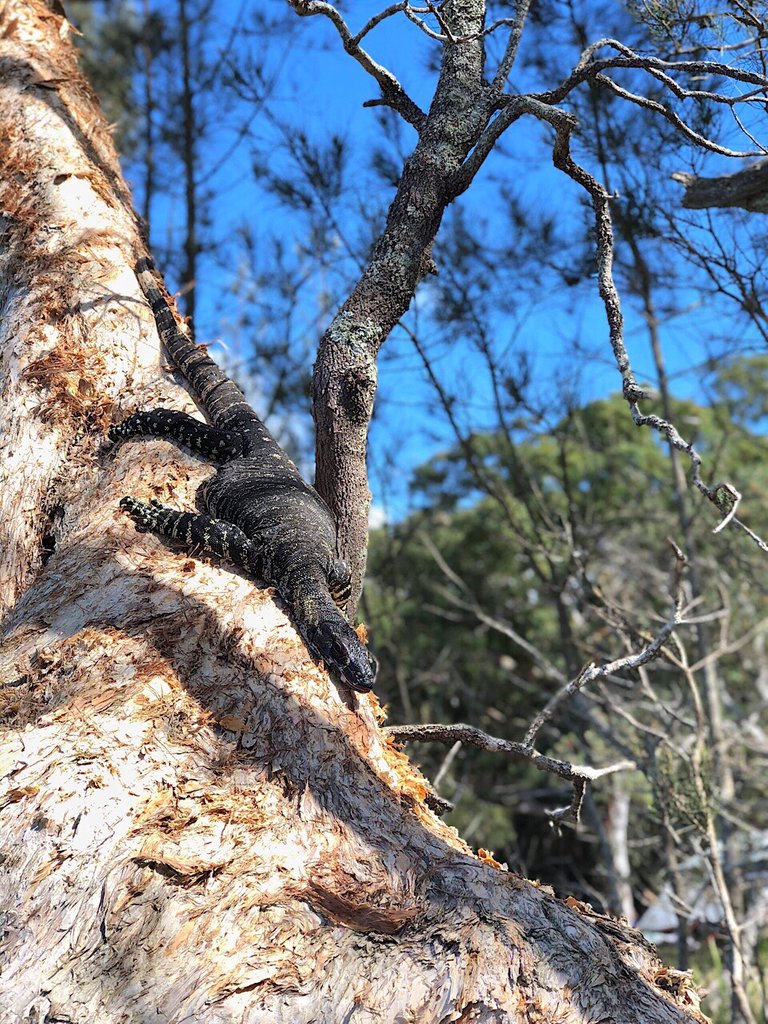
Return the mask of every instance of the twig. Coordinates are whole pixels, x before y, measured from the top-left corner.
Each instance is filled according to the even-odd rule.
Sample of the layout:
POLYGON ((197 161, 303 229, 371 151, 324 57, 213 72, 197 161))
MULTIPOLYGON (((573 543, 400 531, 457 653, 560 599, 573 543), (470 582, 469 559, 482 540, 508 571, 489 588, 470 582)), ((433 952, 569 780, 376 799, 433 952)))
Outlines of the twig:
POLYGON ((589 664, 573 679, 556 692, 544 708, 539 712, 526 733, 522 745, 527 748, 532 747, 538 733, 544 724, 552 717, 555 710, 566 698, 579 691, 589 683, 627 669, 635 669, 658 657, 662 647, 682 620, 677 607, 673 615, 656 636, 645 648, 636 654, 625 656, 603 665, 589 664))
POLYGON ((396 110, 407 122, 420 131, 426 119, 426 115, 408 95, 396 77, 386 68, 376 62, 369 53, 360 47, 359 40, 372 26, 370 20, 361 32, 354 36, 340 13, 333 5, 323 0, 287 0, 291 7, 301 17, 321 15, 329 19, 336 29, 346 50, 380 86, 382 93, 382 102, 396 110))
MULTIPOLYGON (((413 6, 409 3, 404 5, 403 12, 410 21, 416 25, 429 37, 437 41, 454 45, 464 44, 486 38, 499 29, 506 26, 512 26, 514 37, 518 24, 522 31, 522 22, 520 18, 520 8, 514 17, 499 18, 489 26, 478 32, 461 35, 454 34, 442 14, 441 5, 430 0, 426 0, 424 7, 418 8, 413 6), (420 14, 432 15, 438 23, 442 31, 438 33, 417 16, 420 14)), ((531 0, 520 0, 520 6, 527 10, 530 5, 531 0)), ((516 52, 517 43, 513 45, 516 52)), ((524 21, 525 13, 521 16, 524 21)))
POLYGON ((623 336, 623 318, 617 289, 612 274, 614 244, 610 205, 611 195, 589 172, 575 162, 570 151, 570 138, 576 122, 562 111, 541 105, 544 109, 539 115, 554 125, 557 137, 553 149, 553 163, 580 185, 590 195, 595 218, 595 232, 597 248, 598 288, 606 312, 612 349, 622 380, 623 392, 636 426, 648 426, 665 436, 670 444, 689 458, 691 465, 691 479, 697 489, 726 516, 716 529, 721 529, 730 522, 739 527, 764 553, 768 553, 768 544, 735 516, 740 496, 738 490, 727 481, 707 486, 700 475, 702 457, 690 442, 686 441, 672 423, 654 414, 642 414, 638 403, 647 396, 635 381, 623 336))
MULTIPOLYGON (((740 68, 725 65, 716 61, 668 61, 652 56, 639 54, 617 40, 606 38, 596 41, 584 50, 571 75, 555 89, 536 94, 532 97, 548 104, 559 103, 578 85, 603 71, 613 68, 628 68, 646 71, 663 81, 679 99, 694 97, 711 99, 716 102, 730 102, 723 98, 718 99, 719 94, 685 89, 667 72, 678 72, 698 76, 707 74, 724 77, 736 81, 758 86, 764 90, 768 87, 768 79, 763 75, 740 68), (618 51, 620 56, 594 59, 595 53, 606 46, 618 51)), ((752 93, 745 97, 736 97, 737 102, 752 98, 752 93)))
POLYGON ((353 46, 357 47, 363 38, 379 24, 384 20, 392 16, 405 10, 409 5, 407 0, 401 0, 401 2, 396 3, 374 15, 363 27, 359 32, 354 35, 350 41, 353 46))
POLYGON ((446 755, 433 781, 433 787, 437 790, 462 746, 461 740, 457 740, 450 749, 446 755))
POLYGON ((515 61, 527 14, 532 0, 517 0, 517 7, 515 17, 511 24, 511 30, 503 56, 493 80, 493 88, 501 90, 510 72, 515 61))
POLYGON ((736 151, 720 145, 702 135, 689 126, 682 118, 663 104, 657 101, 632 92, 620 86, 608 76, 603 74, 595 74, 594 80, 608 88, 617 95, 638 106, 644 107, 660 114, 689 139, 696 144, 718 154, 733 158, 748 158, 754 156, 764 155, 766 151, 762 146, 758 150, 744 151, 736 151))
POLYGON ((601 768, 577 765, 541 754, 530 745, 494 737, 475 727, 464 724, 447 725, 437 724, 387 726, 383 732, 400 740, 449 743, 454 744, 458 741, 494 753, 504 753, 514 760, 528 762, 541 770, 565 779, 574 784, 574 799, 568 808, 550 812, 552 818, 578 820, 578 813, 587 784, 612 773, 635 768, 635 761, 626 760, 601 768))
POLYGON ((509 625, 485 612, 469 589, 465 581, 450 567, 441 553, 427 533, 421 533, 421 540, 425 547, 445 576, 467 597, 466 601, 454 601, 458 606, 473 613, 477 619, 495 631, 505 636, 523 650, 549 675, 555 680, 561 682, 565 680, 564 674, 543 653, 509 625))

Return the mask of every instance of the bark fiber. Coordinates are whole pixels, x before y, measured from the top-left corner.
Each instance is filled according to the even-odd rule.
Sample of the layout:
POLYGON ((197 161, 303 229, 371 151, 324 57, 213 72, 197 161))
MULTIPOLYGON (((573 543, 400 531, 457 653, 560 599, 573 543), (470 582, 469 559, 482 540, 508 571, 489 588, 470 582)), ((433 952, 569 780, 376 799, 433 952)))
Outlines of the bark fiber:
POLYGON ((189 508, 210 467, 158 440, 105 447, 106 426, 138 406, 194 407, 162 367, 155 328, 131 270, 142 245, 106 124, 76 65, 65 21, 39 0, 0 7, 0 203, 4 240, 0 280, 0 541, 2 624, 0 655, 0 1023, 69 1021, 96 1024, 303 1022, 483 1022, 568 1024, 701 1021, 688 980, 665 969, 636 933, 475 856, 423 803, 427 783, 377 728, 381 713, 374 697, 355 698, 336 689, 312 660, 274 596, 226 566, 189 558, 155 536, 138 534, 116 505, 125 493, 189 508))

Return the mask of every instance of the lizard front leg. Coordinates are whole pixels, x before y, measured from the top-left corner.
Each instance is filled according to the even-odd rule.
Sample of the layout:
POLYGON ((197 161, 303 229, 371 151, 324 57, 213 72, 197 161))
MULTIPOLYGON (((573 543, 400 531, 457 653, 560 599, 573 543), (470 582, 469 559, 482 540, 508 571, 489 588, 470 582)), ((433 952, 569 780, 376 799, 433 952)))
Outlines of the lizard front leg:
POLYGON ((154 498, 149 505, 128 496, 121 498, 120 507, 129 513, 140 528, 169 537, 180 542, 190 551, 201 550, 213 552, 257 578, 263 578, 263 557, 261 548, 249 539, 238 527, 224 521, 214 519, 207 515, 179 511, 163 505, 154 498))
POLYGON ((328 572, 328 587, 332 598, 337 607, 343 611, 351 595, 351 576, 349 568, 343 560, 337 559, 332 563, 328 572))
POLYGON ((158 409, 158 410, 136 412, 121 423, 109 428, 109 440, 117 441, 136 436, 156 436, 173 440, 214 460, 233 458, 241 456, 243 451, 243 440, 239 434, 217 428, 201 422, 188 414, 175 410, 158 409))

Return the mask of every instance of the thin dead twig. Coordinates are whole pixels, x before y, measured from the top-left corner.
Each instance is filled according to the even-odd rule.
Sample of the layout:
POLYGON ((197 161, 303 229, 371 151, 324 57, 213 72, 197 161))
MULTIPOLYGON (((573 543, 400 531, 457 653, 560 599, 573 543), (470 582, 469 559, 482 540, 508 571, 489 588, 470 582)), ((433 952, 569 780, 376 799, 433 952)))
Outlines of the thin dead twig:
POLYGON ((551 719, 556 709, 564 700, 594 681, 626 670, 636 669, 657 657, 665 643, 682 620, 677 606, 672 617, 664 625, 653 640, 638 653, 622 657, 601 665, 590 663, 574 678, 556 692, 547 704, 537 715, 527 731, 523 743, 524 748, 531 748, 539 731, 547 721, 551 719))
POLYGON ((691 442, 686 441, 672 423, 654 414, 642 414, 638 403, 647 396, 634 377, 623 335, 623 318, 619 296, 613 276, 614 241, 610 205, 612 197, 601 183, 575 161, 570 150, 570 140, 575 124, 574 119, 560 110, 549 108, 542 104, 543 110, 538 114, 553 125, 556 135, 553 151, 553 163, 582 187, 590 196, 594 213, 598 274, 598 288, 607 316, 610 340, 617 366, 622 378, 623 392, 636 426, 649 426, 664 436, 669 444, 687 456, 691 464, 691 479, 697 489, 725 516, 714 530, 719 531, 730 522, 739 527, 763 552, 768 553, 768 544, 734 515, 742 496, 731 483, 724 481, 708 486, 701 477, 702 458, 691 442))
POLYGON ((516 760, 530 763, 541 770, 560 777, 572 783, 574 788, 574 799, 569 807, 550 812, 550 816, 558 820, 577 820, 586 787, 590 783, 611 773, 635 768, 635 762, 626 760, 601 768, 577 765, 542 754, 526 744, 494 737, 473 726, 462 724, 448 725, 436 724, 388 726, 383 732, 400 740, 449 743, 454 744, 458 741, 493 753, 503 753, 516 760))
MULTIPOLYGON (((291 7, 299 17, 323 16, 332 22, 340 37, 345 49, 378 84, 383 95, 380 100, 370 101, 368 105, 383 103, 391 107, 402 116, 405 121, 420 131, 426 119, 426 115, 410 97, 392 72, 374 60, 372 56, 359 45, 360 39, 375 26, 370 23, 376 19, 371 19, 358 34, 353 34, 338 9, 324 0, 287 0, 291 7)), ((388 8, 389 13, 397 13, 393 8, 388 8)), ((383 16, 377 20, 383 20, 383 16)))

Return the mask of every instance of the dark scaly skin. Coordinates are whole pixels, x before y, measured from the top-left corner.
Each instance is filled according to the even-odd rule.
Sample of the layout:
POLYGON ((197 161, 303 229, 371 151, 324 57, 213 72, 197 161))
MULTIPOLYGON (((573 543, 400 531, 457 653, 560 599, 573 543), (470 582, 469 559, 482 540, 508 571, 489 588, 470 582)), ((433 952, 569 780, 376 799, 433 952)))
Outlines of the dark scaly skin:
POLYGON ((179 540, 189 550, 209 550, 245 570, 248 574, 273 584, 289 607, 296 624, 312 653, 322 659, 336 679, 363 693, 374 687, 376 663, 340 611, 350 596, 350 575, 345 563, 336 557, 336 526, 330 510, 269 433, 235 384, 224 374, 204 349, 193 344, 179 329, 169 305, 156 284, 153 263, 144 257, 136 265, 137 277, 153 311, 161 339, 169 355, 196 394, 211 424, 205 424, 182 412, 171 410, 137 412, 108 432, 113 442, 139 435, 159 436, 174 440, 220 463, 217 473, 203 487, 202 496, 206 514, 181 512, 152 501, 149 505, 127 496, 120 503, 140 527, 179 540))

